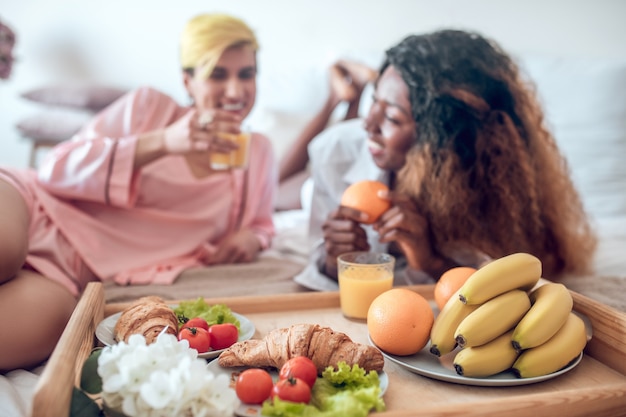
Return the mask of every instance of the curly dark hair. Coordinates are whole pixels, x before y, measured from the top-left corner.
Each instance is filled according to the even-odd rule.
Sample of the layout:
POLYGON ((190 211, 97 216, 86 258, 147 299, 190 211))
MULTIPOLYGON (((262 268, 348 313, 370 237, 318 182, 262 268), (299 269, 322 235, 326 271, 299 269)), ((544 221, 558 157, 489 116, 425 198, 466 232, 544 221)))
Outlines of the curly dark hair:
POLYGON ((472 32, 453 30, 442 30, 430 34, 409 36, 388 51, 381 72, 390 65, 397 69, 408 86, 413 115, 418 133, 416 143, 407 156, 407 162, 397 175, 397 188, 412 197, 430 223, 434 247, 444 255, 451 244, 460 244, 477 249, 494 258, 517 252, 529 252, 542 259, 545 278, 557 279, 564 273, 588 273, 597 242, 579 196, 571 180, 568 166, 554 139, 544 124, 544 117, 532 82, 523 79, 516 63, 494 42, 472 32))

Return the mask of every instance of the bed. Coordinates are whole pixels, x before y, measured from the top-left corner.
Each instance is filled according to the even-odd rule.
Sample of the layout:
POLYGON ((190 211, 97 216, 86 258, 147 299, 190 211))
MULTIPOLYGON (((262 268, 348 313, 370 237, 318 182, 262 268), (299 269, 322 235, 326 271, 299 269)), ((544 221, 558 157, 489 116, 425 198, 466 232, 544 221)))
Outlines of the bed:
MULTIPOLYGON (((525 55, 520 61, 528 74, 535 82, 546 109, 547 120, 569 162, 574 179, 600 238, 599 248, 595 256, 595 271, 591 276, 567 277, 564 282, 571 289, 626 313, 626 298, 622 295, 626 287, 626 165, 622 162, 626 153, 626 101, 620 93, 626 91, 626 62, 607 60, 584 60, 525 55)), ((173 286, 146 286, 122 287, 105 282, 105 298, 107 302, 125 301, 144 295, 156 294, 168 299, 257 295, 312 291, 294 282, 293 278, 306 264, 308 253, 306 209, 274 213, 277 235, 272 247, 254 264, 201 268, 185 271, 173 286)), ((249 123, 271 138, 279 158, 303 124, 313 113, 323 98, 320 94, 326 87, 326 63, 314 68, 283 67, 276 73, 261 75, 259 91, 273 91, 273 96, 260 99, 249 123), (292 78, 298 73, 298 81, 292 78)), ((15 371, 0 376, 0 415, 7 417, 29 416, 33 390, 45 365, 33 369, 15 371)), ((361 59, 371 65, 376 65, 379 54, 368 54, 361 59)), ((364 102, 361 111, 369 103, 364 102)))

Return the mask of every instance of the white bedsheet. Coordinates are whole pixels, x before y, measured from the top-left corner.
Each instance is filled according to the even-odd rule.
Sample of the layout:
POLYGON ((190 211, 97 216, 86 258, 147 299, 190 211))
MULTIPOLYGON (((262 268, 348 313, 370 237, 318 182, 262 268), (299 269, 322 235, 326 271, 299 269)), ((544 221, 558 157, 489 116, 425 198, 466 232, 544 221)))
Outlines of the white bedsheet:
POLYGON ((604 218, 596 222, 596 227, 598 231, 599 240, 594 262, 594 274, 600 276, 613 276, 626 277, 626 216, 617 217, 604 218))
POLYGON ((13 371, 0 376, 0 416, 5 417, 18 417, 29 416, 31 411, 33 393, 40 374, 43 369, 43 365, 31 371, 22 369, 13 371))

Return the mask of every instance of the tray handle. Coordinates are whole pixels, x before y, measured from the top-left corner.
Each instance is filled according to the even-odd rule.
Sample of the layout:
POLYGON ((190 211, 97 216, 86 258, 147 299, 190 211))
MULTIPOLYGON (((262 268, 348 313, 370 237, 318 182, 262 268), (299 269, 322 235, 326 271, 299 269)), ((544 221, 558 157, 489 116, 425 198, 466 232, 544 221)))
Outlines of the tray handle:
POLYGON ((32 417, 51 417, 68 416, 69 412, 73 386, 78 386, 83 363, 89 355, 94 346, 94 333, 99 322, 103 319, 104 307, 104 290, 101 282, 91 282, 87 286, 71 316, 65 329, 46 365, 36 385, 33 400, 32 417))

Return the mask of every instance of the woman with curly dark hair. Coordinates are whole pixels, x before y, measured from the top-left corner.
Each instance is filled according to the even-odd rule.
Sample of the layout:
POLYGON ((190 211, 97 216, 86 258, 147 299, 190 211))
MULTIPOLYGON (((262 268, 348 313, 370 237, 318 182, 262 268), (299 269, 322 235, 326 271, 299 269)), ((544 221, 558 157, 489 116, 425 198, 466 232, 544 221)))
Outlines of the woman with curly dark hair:
POLYGON ((459 265, 479 266, 488 260, 516 252, 529 252, 542 260, 545 278, 556 279, 564 273, 583 273, 589 270, 596 242, 581 201, 570 178, 567 164, 550 133, 544 125, 543 113, 531 84, 524 80, 515 62, 495 43, 475 33, 456 30, 442 30, 433 33, 408 37, 387 51, 376 85, 373 104, 364 122, 364 131, 351 121, 330 129, 313 141, 309 147, 314 184, 310 228, 311 237, 318 239, 314 260, 296 280, 312 288, 331 289, 337 284, 323 276, 336 280, 337 256, 346 252, 360 250, 382 250, 398 255, 405 283, 433 282, 447 269, 459 265), (363 213, 339 205, 341 194, 349 184, 363 179, 379 179, 389 184, 392 205, 372 227, 365 226, 363 213))

